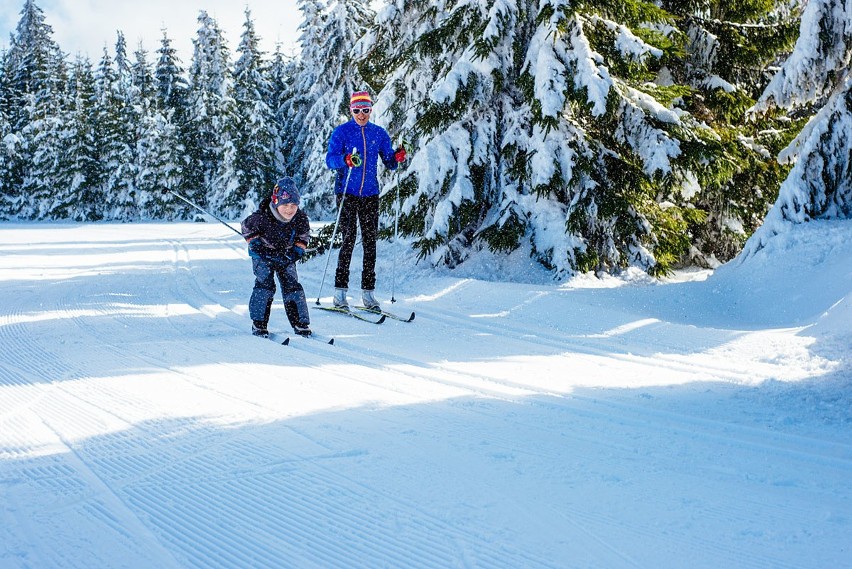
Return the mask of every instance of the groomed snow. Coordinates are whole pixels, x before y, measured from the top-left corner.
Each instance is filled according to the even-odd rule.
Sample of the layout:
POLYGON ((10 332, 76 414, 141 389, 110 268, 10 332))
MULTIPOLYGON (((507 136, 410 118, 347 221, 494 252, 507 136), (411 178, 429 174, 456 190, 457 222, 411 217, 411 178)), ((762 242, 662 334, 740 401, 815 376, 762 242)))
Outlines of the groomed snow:
MULTIPOLYGON (((379 326, 313 310, 314 331, 337 338, 335 347, 295 337, 287 347, 250 336, 246 305, 253 280, 243 242, 219 224, 3 224, 0 228, 0 567, 7 568, 578 568, 852 568, 852 222, 793 225, 743 262, 734 261, 714 272, 686 273, 662 284, 632 272, 624 279, 580 277, 559 285, 518 253, 505 263, 481 255, 454 273, 434 272, 399 249, 393 284, 394 246, 379 243, 379 299, 396 313, 417 312, 414 323, 389 321, 379 326)), ((310 304, 318 297, 324 256, 299 267, 310 304)), ((271 327, 288 335, 280 298, 274 306, 271 327)), ((331 303, 328 277, 320 300, 331 303)))

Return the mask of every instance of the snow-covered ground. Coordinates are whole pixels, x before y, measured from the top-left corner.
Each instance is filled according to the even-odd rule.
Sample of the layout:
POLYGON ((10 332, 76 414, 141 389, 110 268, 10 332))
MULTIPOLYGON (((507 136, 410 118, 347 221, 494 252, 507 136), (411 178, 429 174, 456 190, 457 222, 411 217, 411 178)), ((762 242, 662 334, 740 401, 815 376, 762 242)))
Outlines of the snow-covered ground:
MULTIPOLYGON (((660 283, 635 275, 622 279, 579 278, 557 285, 524 259, 471 261, 461 273, 435 272, 399 251, 391 306, 393 245, 380 242, 380 300, 397 313, 417 312, 414 323, 390 321, 378 326, 314 310, 314 331, 337 338, 334 346, 294 337, 289 347, 250 336, 246 305, 253 280, 243 242, 219 224, 3 224, 0 228, 0 568, 545 568, 852 568, 852 222, 796 225, 749 259, 660 283)), ((299 267, 311 305, 318 296, 325 257, 299 267)), ((287 336, 286 318, 277 298, 270 326, 287 336)), ((328 306, 332 292, 327 278, 321 300, 328 306)), ((352 282, 361 276, 355 257, 352 282)))

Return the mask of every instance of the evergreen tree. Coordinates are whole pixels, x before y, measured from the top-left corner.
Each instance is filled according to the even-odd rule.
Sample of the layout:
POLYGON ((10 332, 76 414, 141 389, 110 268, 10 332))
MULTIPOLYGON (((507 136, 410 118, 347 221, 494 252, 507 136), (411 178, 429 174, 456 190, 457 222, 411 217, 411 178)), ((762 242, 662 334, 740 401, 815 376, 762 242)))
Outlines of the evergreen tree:
POLYGON ((31 0, 26 0, 7 55, 8 91, 10 95, 8 120, 17 137, 17 164, 12 166, 12 191, 7 194, 8 214, 30 219, 39 218, 55 205, 56 199, 53 177, 58 167, 61 150, 55 133, 62 129, 61 120, 62 106, 65 102, 64 88, 67 78, 64 56, 52 37, 52 28, 46 24, 42 10, 31 0))
POLYGON ((403 133, 412 139, 417 149, 405 174, 401 226, 402 232, 420 237, 416 244, 424 256, 431 255, 433 262, 455 266, 469 255, 493 205, 500 200, 502 170, 505 166, 501 150, 506 125, 504 112, 511 112, 521 102, 518 94, 504 88, 518 73, 514 70, 524 38, 517 36, 525 27, 517 3, 494 4, 449 2, 442 11, 427 2, 410 2, 403 11, 390 4, 379 17, 375 39, 366 45, 367 57, 365 69, 376 82, 374 70, 393 69, 377 101, 374 121, 386 123, 397 138, 403 133))
MULTIPOLYGON (((434 262, 453 266, 482 244, 496 251, 511 251, 527 241, 534 257, 561 276, 579 270, 619 270, 632 264, 654 273, 665 272, 682 259, 701 242, 689 228, 703 227, 708 214, 697 206, 708 187, 721 195, 732 188, 735 174, 766 157, 726 128, 742 113, 717 113, 709 123, 701 114, 702 89, 713 90, 725 80, 714 74, 725 66, 698 54, 698 33, 675 27, 681 21, 706 23, 719 3, 682 3, 680 15, 655 3, 642 1, 572 3, 561 1, 448 2, 441 11, 427 2, 409 2, 402 11, 392 4, 384 9, 366 46, 370 53, 365 69, 384 83, 377 111, 392 128, 413 139, 417 149, 402 182, 402 231, 418 237, 415 245, 434 262)), ((746 204, 762 216, 766 204, 746 204)), ((756 11, 743 10, 737 17, 751 18, 756 11)))
POLYGON ((0 219, 8 219, 12 214, 14 196, 19 193, 21 176, 20 139, 13 131, 12 124, 10 118, 12 110, 11 103, 12 92, 11 87, 10 74, 8 70, 8 53, 4 50, 0 55, 0 219))
POLYGON ((810 0, 806 4, 794 50, 767 87, 752 111, 759 114, 777 108, 791 110, 802 109, 806 112, 811 109, 822 107, 832 94, 843 88, 845 80, 849 77, 849 69, 852 62, 852 7, 846 0, 810 0))
POLYGON ((131 82, 134 89, 134 103, 147 108, 154 104, 156 92, 156 85, 153 73, 151 67, 147 61, 148 54, 141 44, 134 54, 134 61, 131 68, 131 82))
POLYGON ((328 142, 333 129, 348 118, 349 95, 355 90, 370 89, 357 66, 356 48, 372 22, 375 14, 367 0, 332 0, 325 9, 318 0, 301 0, 300 7, 304 16, 300 41, 302 48, 300 65, 294 84, 289 115, 291 121, 297 119, 292 145, 287 156, 287 170, 295 176, 304 189, 305 207, 315 217, 330 217, 336 209, 332 190, 334 173, 326 167, 325 160, 328 142))
POLYGON ((187 151, 188 162, 186 170, 188 193, 195 203, 207 205, 215 212, 228 218, 235 218, 243 212, 243 203, 238 193, 239 181, 236 171, 236 146, 237 126, 235 104, 233 96, 233 78, 229 63, 230 55, 222 33, 215 21, 202 10, 198 18, 199 26, 194 44, 193 58, 189 73, 191 86, 187 105, 188 111, 186 131, 188 138, 184 141, 187 151))
POLYGON ((746 258, 763 247, 772 236, 782 231, 784 225, 818 219, 852 219, 852 112, 852 82, 848 71, 852 52, 852 4, 839 0, 810 0, 802 17, 800 34, 793 52, 773 79, 752 111, 757 115, 785 110, 792 115, 815 113, 798 136, 778 157, 781 162, 796 162, 789 175, 781 186, 778 198, 760 230, 749 241, 742 257, 746 258))
POLYGON ((42 10, 31 0, 26 0, 15 32, 10 39, 10 48, 6 55, 9 86, 9 117, 15 130, 20 131, 32 118, 23 108, 32 103, 27 100, 28 95, 38 95, 36 103, 40 109, 47 108, 47 102, 41 99, 56 98, 63 90, 66 73, 63 54, 52 37, 53 32, 52 27, 47 24, 42 10))
POLYGON ((794 3, 765 0, 705 1, 694 3, 664 2, 663 6, 683 22, 687 39, 685 57, 664 64, 656 83, 668 87, 665 77, 689 88, 681 108, 712 127, 719 139, 703 141, 715 158, 705 164, 694 164, 689 167, 698 182, 699 191, 686 200, 687 206, 705 213, 707 217, 688 221, 686 235, 690 243, 692 261, 711 266, 734 257, 741 249, 746 239, 760 224, 776 196, 776 190, 789 169, 766 158, 783 148, 801 127, 801 123, 766 117, 759 121, 747 121, 745 113, 769 82, 768 68, 789 51, 797 35, 798 13, 794 3))
POLYGON ((99 149, 96 139, 96 124, 98 117, 98 100, 93 69, 89 59, 78 59, 73 66, 70 76, 69 87, 69 97, 72 102, 65 115, 64 128, 59 138, 64 151, 61 158, 62 166, 58 173, 57 185, 67 197, 54 211, 58 216, 79 221, 93 221, 103 218, 103 188, 104 172, 100 162, 99 149))
POLYGON ((290 114, 292 97, 294 96, 293 87, 297 65, 294 58, 286 56, 281 50, 280 44, 278 44, 272 56, 268 72, 270 89, 269 98, 269 104, 273 117, 273 156, 276 172, 295 176, 299 187, 304 187, 300 179, 286 169, 287 158, 292 149, 295 136, 294 127, 298 122, 290 114))
MULTIPOLYGON (((186 145, 185 141, 190 140, 191 126, 188 121, 188 106, 189 86, 184 75, 184 70, 167 34, 164 30, 160 47, 157 52, 159 56, 155 71, 156 105, 161 117, 154 116, 152 126, 161 125, 162 131, 158 133, 150 132, 154 136, 167 135, 165 140, 154 140, 144 134, 139 142, 148 149, 139 151, 149 157, 151 171, 139 172, 168 188, 185 193, 192 189, 187 186, 185 176, 186 162, 184 158, 186 145), (168 144, 172 146, 156 148, 153 144, 168 144), (157 158, 152 156, 156 151, 163 154, 157 158)), ((170 214, 180 218, 187 218, 191 213, 192 208, 179 200, 174 200, 169 195, 161 197, 170 214)))
POLYGON ((134 200, 140 217, 144 219, 154 218, 161 219, 168 217, 168 206, 162 192, 162 187, 175 188, 179 182, 181 169, 177 152, 180 148, 177 130, 168 118, 171 114, 170 110, 160 108, 157 99, 158 88, 153 72, 147 61, 147 53, 140 45, 131 68, 132 79, 131 102, 135 118, 134 149, 135 195, 134 200))
POLYGON ((164 30, 160 48, 157 52, 159 56, 154 75, 157 105, 160 109, 172 112, 174 122, 178 125, 183 125, 187 112, 186 107, 189 87, 175 49, 171 46, 171 42, 164 30))
POLYGON ((101 145, 101 160, 106 172, 106 176, 103 187, 104 201, 104 215, 107 220, 132 220, 139 219, 139 213, 135 203, 136 191, 135 181, 136 173, 135 149, 136 143, 136 126, 139 116, 133 106, 132 71, 126 56, 126 46, 123 34, 117 31, 116 59, 112 61, 106 48, 98 70, 97 82, 99 87, 98 137, 101 145))
POLYGON ((24 126, 20 132, 22 143, 24 171, 21 196, 17 216, 26 219, 62 218, 62 206, 71 200, 70 189, 61 182, 68 177, 62 170, 62 159, 65 150, 58 134, 65 130, 63 110, 58 99, 55 103, 47 103, 47 99, 35 94, 29 94, 23 112, 32 118, 24 126))
POLYGON ((234 91, 237 119, 241 127, 238 132, 235 164, 240 185, 234 197, 244 202, 246 209, 253 209, 268 193, 276 178, 274 133, 275 127, 275 118, 270 104, 272 91, 263 54, 259 48, 259 41, 250 12, 247 8, 245 12, 246 19, 234 71, 234 91))
POLYGON ((181 160, 182 150, 179 128, 169 119, 173 111, 154 108, 144 115, 138 129, 138 139, 136 149, 138 167, 136 181, 137 192, 136 201, 140 216, 147 219, 174 219, 185 216, 181 210, 173 207, 171 202, 162 195, 162 188, 179 189, 182 180, 183 166, 181 160))

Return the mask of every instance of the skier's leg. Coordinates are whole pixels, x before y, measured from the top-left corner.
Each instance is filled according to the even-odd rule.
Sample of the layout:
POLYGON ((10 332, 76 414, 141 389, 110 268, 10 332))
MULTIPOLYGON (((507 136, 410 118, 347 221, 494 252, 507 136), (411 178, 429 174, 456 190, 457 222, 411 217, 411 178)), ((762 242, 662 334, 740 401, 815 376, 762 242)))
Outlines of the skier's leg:
POLYGON ((379 210, 379 196, 363 197, 359 206, 359 217, 363 250, 363 265, 361 286, 362 290, 374 291, 376 282, 376 273, 375 269, 377 249, 377 241, 379 210))
POLYGON ((342 289, 348 288, 351 258, 356 240, 357 232, 357 203, 361 198, 354 196, 347 196, 344 202, 340 215, 340 229, 343 240, 338 257, 338 261, 335 274, 335 288, 342 289))
POLYGON ((255 278, 255 282, 249 303, 249 311, 252 321, 265 324, 268 323, 272 302, 276 291, 276 287, 273 272, 267 263, 254 257, 252 260, 255 278))
POLYGON ((285 306, 286 313, 291 326, 298 330, 300 328, 307 329, 310 323, 310 319, 308 307, 303 287, 298 281, 298 277, 296 268, 294 264, 290 264, 283 270, 278 273, 282 288, 282 294, 285 306))

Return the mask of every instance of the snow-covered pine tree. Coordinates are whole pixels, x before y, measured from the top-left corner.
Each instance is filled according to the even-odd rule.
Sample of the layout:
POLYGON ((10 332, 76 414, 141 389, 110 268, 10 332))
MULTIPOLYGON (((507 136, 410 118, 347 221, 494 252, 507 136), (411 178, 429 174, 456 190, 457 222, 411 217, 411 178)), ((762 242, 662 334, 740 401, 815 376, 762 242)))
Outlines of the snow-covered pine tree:
POLYGON ((796 163, 781 186, 777 200, 762 226, 750 239, 741 257, 745 259, 763 247, 772 236, 782 231, 784 225, 818 219, 852 219, 852 88, 852 75, 849 71, 852 58, 852 2, 840 0, 809 0, 802 18, 800 35, 793 51, 753 109, 756 116, 779 108, 792 114, 812 112, 818 110, 795 140, 778 157, 779 161, 796 163))
POLYGON ((157 81, 147 60, 147 53, 140 44, 135 54, 135 59, 132 66, 132 102, 136 117, 135 126, 134 170, 136 174, 135 185, 135 202, 140 219, 163 219, 174 217, 175 213, 170 211, 169 204, 162 194, 162 187, 176 188, 180 180, 181 164, 180 141, 176 127, 168 119, 172 111, 159 105, 157 81))
POLYGON ((20 152, 20 138, 13 132, 12 123, 10 119, 12 108, 11 104, 12 94, 10 75, 8 68, 8 54, 3 50, 0 54, 0 219, 8 219, 11 215, 15 196, 20 192, 21 169, 20 152))
POLYGON ((534 256, 560 276, 579 270, 618 270, 632 264, 655 273, 667 271, 690 250, 689 224, 702 224, 705 214, 690 204, 712 164, 726 159, 719 132, 689 112, 691 85, 675 83, 664 67, 685 68, 689 46, 687 33, 676 28, 679 18, 656 3, 634 0, 616 2, 514 1, 447 2, 441 10, 426 2, 391 3, 382 11, 376 28, 365 42, 374 70, 388 69, 379 101, 379 115, 393 130, 415 138, 417 150, 403 181, 402 231, 420 238, 414 244, 434 262, 453 266, 483 243, 493 250, 511 251, 527 241, 534 256))
POLYGON ((358 69, 354 49, 372 22, 375 14, 368 0, 332 0, 325 9, 315 0, 304 0, 299 4, 305 18, 302 26, 300 67, 295 82, 289 119, 297 122, 295 135, 287 156, 287 171, 296 177, 304 190, 305 208, 312 216, 319 218, 331 218, 336 208, 332 189, 334 176, 324 162, 331 133, 335 127, 348 119, 348 104, 351 91, 370 88, 358 69))
POLYGON ((103 191, 104 169, 101 165, 95 127, 98 115, 98 99, 93 68, 89 59, 78 58, 71 70, 68 93, 71 104, 65 115, 64 128, 60 135, 61 144, 64 150, 61 158, 62 166, 58 171, 57 187, 66 188, 70 199, 53 209, 56 216, 80 221, 94 221, 103 218, 103 191))
POLYGON ((45 96, 62 92, 66 75, 63 54, 54 40, 52 27, 47 24, 43 12, 33 0, 26 0, 20 13, 21 17, 16 27, 15 33, 10 36, 10 46, 5 55, 7 80, 9 85, 8 100, 3 103, 9 107, 7 111, 14 130, 20 131, 30 119, 24 109, 29 94, 38 93, 45 96))
POLYGON ((776 107, 789 110, 821 108, 832 94, 843 88, 852 62, 852 7, 848 0, 808 0, 802 15, 798 37, 793 51, 773 78, 752 110, 753 114, 765 112, 776 107))
POLYGON ((703 143, 712 148, 713 161, 690 166, 698 182, 697 191, 684 203, 707 214, 706 220, 689 222, 690 257, 693 262, 711 266, 734 257, 741 249, 746 239, 760 224, 776 196, 775 190, 789 169, 766 157, 782 149, 802 126, 798 121, 791 122, 767 116, 758 121, 745 121, 745 112, 760 95, 771 77, 768 69, 792 48, 798 31, 798 10, 796 1, 760 0, 739 0, 735 2, 714 0, 695 3, 663 2, 663 6, 678 18, 687 37, 684 57, 666 61, 655 81, 662 86, 677 84, 690 88, 683 98, 682 108, 698 119, 711 126, 718 136, 718 140, 708 140, 703 143))
POLYGON ((135 202, 136 192, 136 163, 135 150, 137 138, 136 131, 139 115, 134 107, 134 101, 131 65, 127 57, 125 37, 121 31, 117 31, 114 61, 110 56, 106 47, 97 72, 97 83, 99 87, 99 110, 98 123, 101 148, 101 161, 104 166, 106 174, 103 188, 104 202, 104 218, 111 220, 121 220, 126 221, 139 219, 139 212, 135 202))
POLYGON ((58 219, 62 217, 63 207, 73 199, 69 187, 61 185, 61 181, 67 179, 66 173, 61 171, 64 165, 62 160, 65 150, 58 134, 64 130, 63 113, 64 94, 58 93, 51 99, 35 93, 27 96, 28 103, 24 106, 24 112, 31 117, 20 132, 22 142, 24 173, 17 216, 26 219, 58 219))
POLYGON ((170 39, 164 29, 159 50, 157 50, 158 58, 154 73, 155 86, 157 106, 161 109, 171 111, 176 124, 182 124, 186 113, 186 104, 189 88, 176 49, 172 47, 170 39))
MULTIPOLYGON (((304 164, 306 148, 305 136, 309 133, 304 120, 305 115, 315 101, 317 94, 312 92, 312 88, 320 78, 320 69, 314 66, 316 58, 311 52, 316 50, 325 43, 322 34, 325 17, 325 4, 319 0, 298 0, 298 6, 302 16, 299 40, 301 48, 299 56, 284 59, 279 49, 277 53, 278 58, 273 62, 273 75, 276 81, 275 90, 275 113, 279 126, 280 150, 284 173, 293 177, 299 187, 310 193, 310 188, 305 185, 305 171, 308 165, 304 164)), ((303 205, 312 216, 321 217, 314 205, 307 207, 308 201, 314 201, 303 196, 303 205)))
POLYGON ((138 105, 142 107, 147 107, 154 103, 156 91, 156 83, 151 66, 148 62, 148 53, 140 42, 138 47, 134 54, 134 60, 131 66, 131 82, 134 89, 134 104, 138 105))
POLYGON ((675 59, 685 38, 673 25, 673 15, 650 2, 624 0, 620 2, 593 2, 575 6, 558 2, 542 3, 518 83, 532 116, 527 126, 523 114, 515 124, 507 141, 513 166, 507 181, 511 192, 504 197, 502 218, 513 208, 518 220, 528 218, 534 254, 545 265, 567 275, 574 270, 619 271, 630 264, 655 273, 667 271, 687 250, 686 223, 701 213, 684 206, 680 199, 686 187, 694 189, 694 178, 686 161, 694 152, 696 161, 710 158, 705 143, 716 135, 675 103, 686 89, 662 90, 653 82, 663 61, 675 59), (517 193, 510 185, 514 179, 520 183, 517 193), (556 222, 564 211, 562 225, 556 222))
MULTIPOLYGON (((154 73, 156 95, 155 99, 157 111, 162 116, 161 133, 152 132, 154 136, 164 135, 167 139, 147 142, 148 149, 143 151, 149 156, 149 162, 159 165, 153 173, 145 173, 169 189, 185 193, 192 189, 186 184, 185 171, 185 141, 190 139, 191 127, 188 122, 188 105, 189 87, 179 57, 164 29, 158 51, 158 59, 154 73), (162 147, 156 148, 154 144, 166 143, 170 139, 173 146, 167 149, 162 147), (150 155, 155 152, 159 152, 161 156, 154 158, 150 155), (175 184, 167 187, 166 183, 175 184)), ((167 195, 162 197, 164 204, 164 217, 181 219, 190 217, 192 208, 184 202, 167 195)), ((153 124, 156 128, 161 119, 154 117, 153 124)), ((147 136, 142 140, 150 140, 147 136)))
POLYGON ((58 168, 61 149, 55 133, 61 130, 61 112, 66 101, 64 89, 67 81, 67 73, 63 54, 52 37, 52 28, 46 24, 43 12, 32 0, 26 0, 15 32, 11 37, 11 45, 6 55, 10 97, 8 118, 19 143, 17 148, 18 164, 12 168, 14 178, 12 191, 7 195, 8 215, 31 219, 37 219, 50 212, 57 201, 62 201, 53 184, 53 176, 58 168))
POLYGON ((236 147, 237 123, 233 93, 233 76, 230 65, 230 53, 221 30, 215 20, 202 10, 198 17, 199 27, 195 38, 193 56, 189 72, 190 88, 187 106, 188 110, 185 145, 187 150, 188 164, 185 172, 187 193, 196 204, 209 207, 215 213, 229 219, 236 219, 243 211, 243 201, 238 194, 239 182, 236 172, 236 147))
POLYGON ((238 132, 236 148, 236 170, 240 185, 235 195, 244 203, 244 210, 251 210, 267 196, 276 179, 275 146, 274 140, 275 118, 270 103, 272 99, 272 89, 264 56, 259 46, 259 40, 250 11, 246 9, 244 26, 240 44, 237 50, 238 58, 234 67, 234 95, 237 118, 241 126, 238 132))
POLYGON ((377 98, 374 121, 385 125, 396 142, 406 138, 417 148, 403 177, 400 229, 403 234, 418 236, 416 247, 434 262, 454 266, 467 258, 489 219, 495 219, 493 205, 500 202, 501 173, 506 166, 503 154, 503 135, 521 103, 520 93, 512 87, 517 75, 517 61, 522 55, 531 16, 518 2, 448 2, 440 8, 428 2, 389 3, 379 14, 376 27, 361 46, 365 59, 363 68, 372 82, 385 85, 377 98))
MULTIPOLYGON (((294 80, 297 66, 295 58, 284 54, 280 44, 276 44, 275 50, 272 55, 267 74, 270 88, 270 95, 269 104, 274 120, 273 153, 276 174, 289 174, 286 168, 287 158, 290 153, 294 136, 293 129, 298 122, 290 115, 294 80)), ((301 184, 301 180, 297 180, 297 184, 301 184)))
POLYGON ((180 133, 177 127, 169 118, 172 112, 164 109, 152 108, 148 113, 144 114, 138 127, 138 139, 136 148, 137 162, 137 203, 142 219, 172 219, 184 217, 182 212, 173 206, 174 201, 170 200, 162 195, 162 188, 179 189, 182 179, 182 149, 180 133))

